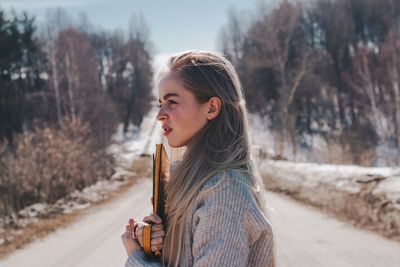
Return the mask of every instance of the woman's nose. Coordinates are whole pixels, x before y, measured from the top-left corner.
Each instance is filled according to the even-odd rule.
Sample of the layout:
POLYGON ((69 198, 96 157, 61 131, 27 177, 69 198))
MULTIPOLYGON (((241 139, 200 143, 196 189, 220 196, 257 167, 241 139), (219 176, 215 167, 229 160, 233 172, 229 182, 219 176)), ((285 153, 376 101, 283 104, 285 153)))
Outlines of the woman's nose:
POLYGON ((160 109, 157 115, 156 119, 161 121, 162 120, 167 118, 167 114, 165 113, 164 108, 160 108, 160 109))

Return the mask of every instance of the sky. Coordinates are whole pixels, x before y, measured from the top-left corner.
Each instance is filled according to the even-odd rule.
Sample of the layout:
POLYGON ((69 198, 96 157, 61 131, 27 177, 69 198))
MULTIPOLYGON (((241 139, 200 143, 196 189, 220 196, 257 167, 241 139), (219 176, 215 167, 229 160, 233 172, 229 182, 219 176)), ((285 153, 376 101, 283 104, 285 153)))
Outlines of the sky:
POLYGON ((218 51, 217 39, 218 33, 223 25, 227 23, 227 11, 231 6, 239 10, 248 11, 255 9, 256 4, 262 0, 160 0, 78 0, 0 0, 0 7, 8 11, 13 7, 17 12, 26 11, 30 14, 35 16, 38 23, 43 21, 47 10, 50 8, 62 7, 72 16, 77 17, 79 13, 85 12, 92 24, 97 25, 104 29, 109 30, 120 29, 127 30, 131 18, 133 14, 143 14, 144 17, 150 29, 150 39, 153 43, 154 49, 153 53, 158 57, 164 57, 172 53, 190 49, 194 49, 218 51))

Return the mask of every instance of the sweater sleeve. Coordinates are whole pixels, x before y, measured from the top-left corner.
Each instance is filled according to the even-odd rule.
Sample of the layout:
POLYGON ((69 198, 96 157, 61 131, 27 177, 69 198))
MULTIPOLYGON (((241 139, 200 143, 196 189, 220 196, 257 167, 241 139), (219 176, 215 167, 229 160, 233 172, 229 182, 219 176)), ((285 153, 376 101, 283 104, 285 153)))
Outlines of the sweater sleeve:
POLYGON ((147 266, 154 267, 158 267, 162 266, 161 262, 160 261, 152 260, 146 256, 146 255, 143 250, 137 250, 133 252, 132 253, 128 258, 124 266, 125 267, 143 267, 147 266))
POLYGON ((250 194, 249 189, 244 185, 234 179, 222 179, 213 187, 205 192, 202 205, 196 209, 193 219, 194 227, 192 253, 194 262, 194 266, 247 266, 250 247, 250 240, 245 227, 246 204, 249 200, 250 194))

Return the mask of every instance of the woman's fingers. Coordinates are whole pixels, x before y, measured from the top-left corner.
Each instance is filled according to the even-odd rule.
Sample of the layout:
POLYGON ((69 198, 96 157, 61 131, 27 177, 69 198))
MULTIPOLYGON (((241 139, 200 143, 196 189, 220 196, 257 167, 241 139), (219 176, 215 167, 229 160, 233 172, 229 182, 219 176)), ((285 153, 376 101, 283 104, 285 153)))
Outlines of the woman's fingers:
POLYGON ((129 218, 128 223, 131 225, 135 225, 136 223, 135 219, 131 218, 129 218))
POLYGON ((162 247, 163 243, 163 239, 162 237, 158 237, 156 238, 152 238, 151 241, 151 245, 161 245, 162 247))
POLYGON ((127 225, 126 226, 126 230, 121 236, 122 241, 125 248, 128 256, 135 250, 141 249, 140 248, 140 246, 134 238, 133 238, 131 230, 131 226, 129 224, 127 225))
POLYGON ((160 237, 164 237, 165 235, 165 231, 161 230, 162 231, 152 231, 151 236, 152 239, 160 237))
POLYGON ((162 222, 162 221, 159 216, 158 216, 154 213, 153 213, 149 215, 144 217, 143 221, 149 223, 161 224, 162 222))
POLYGON ((126 232, 129 232, 133 233, 133 227, 132 226, 128 224, 127 226, 126 224, 126 232))
POLYGON ((144 217, 143 221, 146 222, 144 223, 137 223, 133 220, 129 220, 129 225, 132 225, 131 229, 135 229, 135 230, 136 238, 139 242, 142 247, 144 245, 141 243, 143 235, 143 228, 145 224, 146 223, 152 223, 151 230, 151 249, 153 252, 161 250, 163 246, 163 239, 165 235, 164 227, 163 227, 161 219, 155 214, 153 213, 148 216, 144 217), (136 224, 137 224, 136 230, 134 226, 136 224))
POLYGON ((153 224, 152 227, 152 231, 163 231, 164 229, 163 225, 161 224, 153 224))
POLYGON ((126 226, 126 231, 133 232, 135 227, 136 221, 132 218, 131 218, 128 220, 128 224, 126 226))
POLYGON ((162 245, 152 245, 151 247, 151 251, 156 252, 156 251, 160 251, 162 249, 162 245))

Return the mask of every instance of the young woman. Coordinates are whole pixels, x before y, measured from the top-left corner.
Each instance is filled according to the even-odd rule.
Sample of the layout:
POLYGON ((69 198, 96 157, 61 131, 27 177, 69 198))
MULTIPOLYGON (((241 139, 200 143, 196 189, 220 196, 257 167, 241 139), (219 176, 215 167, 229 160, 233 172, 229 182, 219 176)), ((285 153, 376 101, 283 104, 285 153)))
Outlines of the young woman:
POLYGON ((144 218, 144 221, 155 223, 152 239, 152 251, 162 249, 162 259, 157 261, 147 258, 135 236, 141 235, 140 229, 136 234, 132 233, 136 222, 131 218, 122 237, 128 256, 125 267, 144 266, 274 266, 273 237, 271 226, 266 218, 265 202, 262 196, 263 184, 254 164, 250 150, 247 116, 242 89, 238 76, 231 63, 223 57, 211 52, 191 51, 170 57, 167 71, 159 82, 160 108, 157 118, 161 123, 169 145, 173 148, 186 147, 182 159, 171 167, 170 177, 166 187, 166 211, 168 219, 164 222, 165 232, 159 218, 153 214, 144 218))

